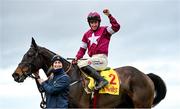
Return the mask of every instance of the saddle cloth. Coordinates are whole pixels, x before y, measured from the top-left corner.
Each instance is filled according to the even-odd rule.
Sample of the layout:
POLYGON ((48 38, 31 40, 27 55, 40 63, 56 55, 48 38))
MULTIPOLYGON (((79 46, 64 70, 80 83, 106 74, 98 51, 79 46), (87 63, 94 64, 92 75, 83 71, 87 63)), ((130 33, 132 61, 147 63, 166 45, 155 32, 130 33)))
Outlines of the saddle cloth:
MULTIPOLYGON (((110 83, 103 88, 99 90, 99 93, 104 94, 119 95, 120 81, 116 72, 116 71, 111 68, 112 69, 105 70, 100 72, 100 75, 104 78, 110 83)), ((88 87, 89 89, 93 90, 95 86, 95 82, 94 79, 88 76, 87 78, 89 78, 89 82, 88 87)))

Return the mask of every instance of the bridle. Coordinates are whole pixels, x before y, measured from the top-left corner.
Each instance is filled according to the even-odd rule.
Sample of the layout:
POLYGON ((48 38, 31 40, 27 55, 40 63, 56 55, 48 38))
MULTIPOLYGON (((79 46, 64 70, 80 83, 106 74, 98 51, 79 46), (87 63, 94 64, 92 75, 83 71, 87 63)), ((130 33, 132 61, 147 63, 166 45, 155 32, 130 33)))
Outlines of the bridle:
POLYGON ((23 71, 22 69, 22 74, 26 77, 32 77, 32 72, 31 74, 32 70, 32 69, 36 69, 36 66, 32 63, 25 62, 21 62, 20 64, 19 62, 19 66, 23 65, 22 64, 26 66, 31 69, 31 70, 27 72, 28 71, 23 71))
POLYGON ((46 107, 46 103, 45 98, 46 100, 45 95, 45 94, 40 86, 39 81, 38 83, 38 79, 41 77, 33 75, 32 70, 33 68, 36 69, 36 66, 32 63, 28 63, 22 62, 18 65, 23 64, 24 64, 28 66, 29 67, 31 67, 31 71, 27 72, 29 73, 23 72, 23 74, 24 76, 29 77, 33 79, 35 79, 36 84, 39 91, 40 92, 42 101, 40 103, 40 107, 43 109, 47 108, 46 107))
POLYGON ((40 107, 43 109, 47 108, 46 107, 45 94, 40 86, 39 81, 38 83, 38 79, 41 77, 33 75, 33 70, 34 70, 38 69, 34 63, 34 62, 37 57, 39 53, 37 51, 31 62, 23 62, 19 63, 19 66, 21 66, 21 64, 22 64, 28 67, 29 69, 30 67, 30 71, 27 72, 25 71, 26 72, 22 71, 22 73, 25 77, 29 77, 33 79, 35 79, 36 84, 39 91, 41 95, 42 101, 40 103, 40 107))
MULTIPOLYGON (((46 107, 46 99, 45 101, 46 97, 45 99, 45 94, 40 86, 39 81, 38 83, 38 79, 41 77, 34 75, 36 74, 32 73, 40 68, 37 68, 36 64, 34 64, 35 59, 36 60, 39 53, 38 50, 35 55, 32 60, 33 61, 27 62, 23 62, 19 63, 19 66, 21 66, 21 64, 22 64, 28 67, 29 69, 30 67, 30 71, 26 72, 28 71, 22 71, 22 72, 25 77, 29 77, 33 79, 35 79, 36 84, 39 91, 40 92, 42 101, 41 100, 40 107, 43 109, 47 108, 46 107)), ((68 73, 71 69, 73 65, 71 62, 66 68, 65 73, 68 73)), ((71 83, 70 86, 72 86, 84 80, 82 79, 78 80, 77 80, 71 83)), ((65 60, 64 57, 63 59, 65 60)))

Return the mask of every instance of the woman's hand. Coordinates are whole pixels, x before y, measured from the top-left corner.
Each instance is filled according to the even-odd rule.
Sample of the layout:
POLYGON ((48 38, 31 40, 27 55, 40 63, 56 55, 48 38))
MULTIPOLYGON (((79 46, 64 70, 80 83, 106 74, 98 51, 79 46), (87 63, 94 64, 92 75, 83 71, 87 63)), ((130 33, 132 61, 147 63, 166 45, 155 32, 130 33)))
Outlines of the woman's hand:
POLYGON ((40 78, 39 73, 39 69, 38 71, 34 73, 34 75, 37 79, 40 78))
POLYGON ((38 79, 37 79, 39 83, 40 84, 41 84, 45 81, 44 80, 40 78, 38 79))

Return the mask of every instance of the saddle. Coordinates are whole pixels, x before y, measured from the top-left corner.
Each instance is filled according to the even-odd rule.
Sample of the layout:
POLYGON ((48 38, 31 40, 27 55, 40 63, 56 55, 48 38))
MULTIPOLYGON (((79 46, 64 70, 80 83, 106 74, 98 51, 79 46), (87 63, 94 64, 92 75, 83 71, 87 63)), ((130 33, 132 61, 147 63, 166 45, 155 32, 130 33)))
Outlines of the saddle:
MULTIPOLYGON (((103 88, 99 90, 99 93, 102 94, 108 94, 115 95, 119 95, 120 83, 119 77, 118 76, 115 70, 111 68, 106 68, 106 69, 102 71, 98 71, 102 77, 106 79, 109 83, 108 85, 107 85, 103 88)), ((87 75, 82 71, 82 72, 85 77, 84 86, 84 90, 85 90, 87 94, 89 94, 93 93, 94 89, 94 88, 96 85, 96 81, 91 77, 87 75)))

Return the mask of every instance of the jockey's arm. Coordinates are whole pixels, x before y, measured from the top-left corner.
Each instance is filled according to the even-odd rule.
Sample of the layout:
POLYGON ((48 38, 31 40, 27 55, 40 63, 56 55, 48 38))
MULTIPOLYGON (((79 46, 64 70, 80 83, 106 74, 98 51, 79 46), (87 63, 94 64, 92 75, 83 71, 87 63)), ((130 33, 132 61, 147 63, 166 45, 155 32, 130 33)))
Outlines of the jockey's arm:
POLYGON ((87 49, 87 41, 86 34, 84 34, 82 40, 79 51, 78 52, 76 56, 76 60, 78 60, 82 58, 84 57, 82 56, 84 56, 87 49))
POLYGON ((111 27, 107 27, 107 29, 108 33, 113 34, 119 30, 120 29, 120 25, 116 20, 110 13, 108 9, 104 9, 103 12, 106 16, 108 16, 109 19, 111 24, 111 27))

